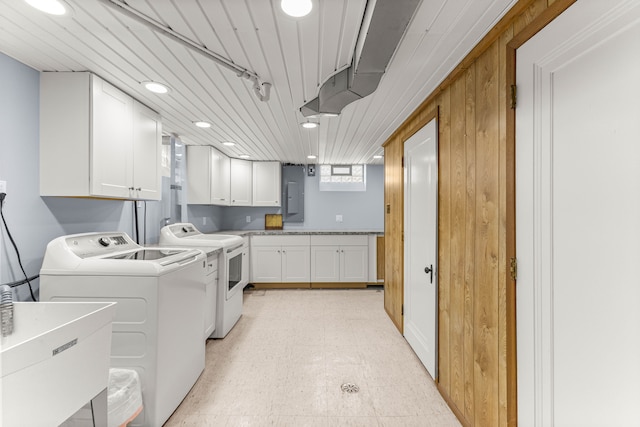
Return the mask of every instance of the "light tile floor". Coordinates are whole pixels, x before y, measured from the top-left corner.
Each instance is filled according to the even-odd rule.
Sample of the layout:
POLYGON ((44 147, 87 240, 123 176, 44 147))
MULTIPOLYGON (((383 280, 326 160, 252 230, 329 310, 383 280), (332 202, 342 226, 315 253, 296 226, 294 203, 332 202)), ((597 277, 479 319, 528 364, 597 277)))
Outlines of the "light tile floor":
POLYGON ((461 426, 441 397, 429 375, 391 321, 383 309, 383 292, 379 289, 360 290, 255 290, 245 292, 243 314, 239 322, 223 340, 208 340, 206 348, 206 368, 186 398, 165 425, 169 427, 184 426, 311 426, 316 427, 351 426, 445 427, 461 426), (351 395, 340 390, 343 383, 355 383, 361 390, 351 395))

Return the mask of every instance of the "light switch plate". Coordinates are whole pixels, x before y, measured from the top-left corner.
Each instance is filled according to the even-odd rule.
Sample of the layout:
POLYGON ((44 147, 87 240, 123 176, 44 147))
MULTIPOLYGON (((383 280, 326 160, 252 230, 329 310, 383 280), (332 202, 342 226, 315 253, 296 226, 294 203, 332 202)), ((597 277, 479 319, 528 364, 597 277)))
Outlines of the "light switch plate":
POLYGON ((343 222, 343 216, 341 215, 336 215, 336 222, 343 222))
POLYGON ((6 181, 0 181, 0 193, 7 193, 6 188, 6 181))

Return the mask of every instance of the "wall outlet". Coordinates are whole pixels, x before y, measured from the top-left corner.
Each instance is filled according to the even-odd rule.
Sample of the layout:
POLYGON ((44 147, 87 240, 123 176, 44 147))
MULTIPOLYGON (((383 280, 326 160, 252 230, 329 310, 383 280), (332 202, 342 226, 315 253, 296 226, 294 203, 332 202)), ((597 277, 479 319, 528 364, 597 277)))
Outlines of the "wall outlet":
POLYGON ((251 221, 251 217, 247 215, 246 218, 246 223, 250 223, 251 221))
POLYGON ((0 193, 7 193, 6 186, 6 181, 0 181, 0 193))
POLYGON ((336 215, 336 222, 340 222, 339 223, 343 222, 343 217, 340 213, 340 215, 336 215))

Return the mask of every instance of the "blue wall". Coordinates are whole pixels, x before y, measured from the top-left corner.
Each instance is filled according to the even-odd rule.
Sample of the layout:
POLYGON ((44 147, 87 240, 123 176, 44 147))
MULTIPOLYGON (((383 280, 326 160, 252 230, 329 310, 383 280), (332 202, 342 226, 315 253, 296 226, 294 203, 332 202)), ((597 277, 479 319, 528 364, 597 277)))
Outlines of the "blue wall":
MULTIPOLYGON (((19 249, 23 265, 28 276, 39 274, 47 243, 60 235, 98 231, 123 231, 133 236, 133 202, 46 197, 39 197, 39 72, 0 53, 0 127, 2 134, 0 141, 0 181, 7 181, 7 196, 4 204, 3 213, 10 231, 19 249)), ((23 278, 14 250, 3 227, 0 233, 0 283, 14 282, 23 278)), ((152 243, 157 242, 161 213, 160 202, 146 202, 148 231, 147 242, 152 243)), ((27 285, 16 288, 18 300, 30 300, 27 285)), ((141 237, 144 233, 143 224, 144 203, 141 203, 140 211, 141 237)), ((33 284, 37 297, 38 279, 33 284)))

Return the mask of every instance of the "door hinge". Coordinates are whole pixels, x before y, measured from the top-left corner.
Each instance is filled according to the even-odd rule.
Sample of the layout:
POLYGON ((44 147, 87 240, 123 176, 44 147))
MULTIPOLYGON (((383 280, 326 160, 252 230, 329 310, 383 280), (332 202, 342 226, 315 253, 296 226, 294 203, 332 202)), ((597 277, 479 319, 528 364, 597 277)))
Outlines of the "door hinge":
POLYGON ((404 304, 402 304, 401 309, 401 315, 404 315, 404 304))
POLYGON ((405 160, 404 155, 401 160, 402 162, 402 168, 406 167, 405 166, 405 160))
POLYGON ((517 258, 513 257, 514 258, 510 258, 510 275, 512 279, 512 280, 517 281, 517 258))
POLYGON ((515 109, 516 108, 517 100, 517 86, 515 85, 511 85, 510 88, 510 92, 511 102, 510 107, 511 109, 515 109))

